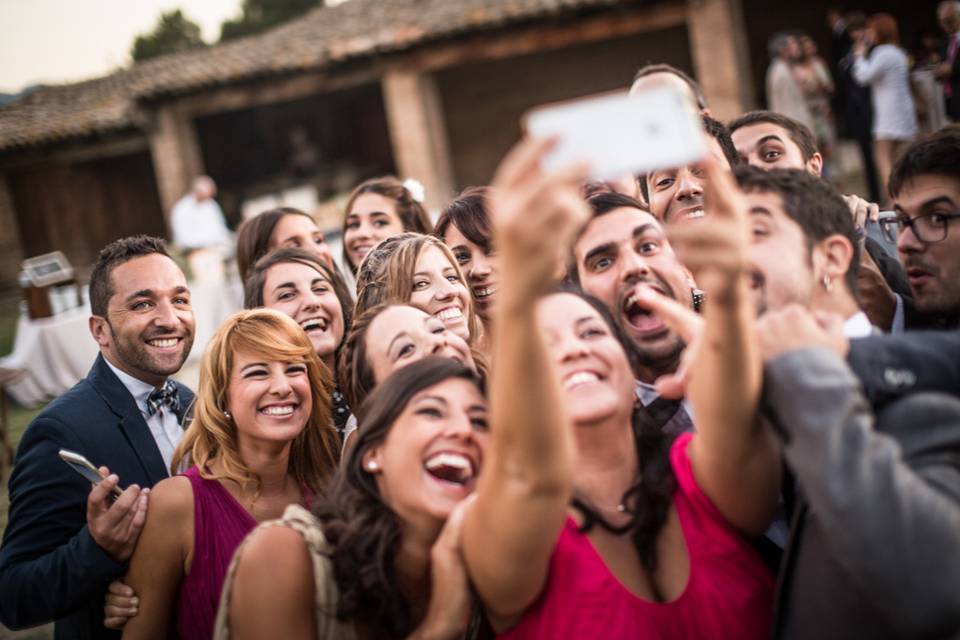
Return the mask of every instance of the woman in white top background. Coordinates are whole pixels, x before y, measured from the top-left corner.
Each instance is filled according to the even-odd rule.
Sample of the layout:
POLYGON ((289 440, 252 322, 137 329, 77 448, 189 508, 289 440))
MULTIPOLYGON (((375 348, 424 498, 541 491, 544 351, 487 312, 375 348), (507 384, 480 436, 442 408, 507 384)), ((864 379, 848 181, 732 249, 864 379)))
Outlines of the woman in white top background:
POLYGON ((884 200, 888 200, 887 181, 895 158, 900 147, 911 140, 918 132, 917 119, 909 83, 909 66, 907 56, 899 46, 898 26, 894 18, 887 13, 878 13, 869 18, 864 36, 854 46, 855 61, 852 68, 853 76, 857 82, 871 88, 874 113, 873 131, 875 160, 884 200), (869 45, 876 45, 873 49, 868 51, 869 45))

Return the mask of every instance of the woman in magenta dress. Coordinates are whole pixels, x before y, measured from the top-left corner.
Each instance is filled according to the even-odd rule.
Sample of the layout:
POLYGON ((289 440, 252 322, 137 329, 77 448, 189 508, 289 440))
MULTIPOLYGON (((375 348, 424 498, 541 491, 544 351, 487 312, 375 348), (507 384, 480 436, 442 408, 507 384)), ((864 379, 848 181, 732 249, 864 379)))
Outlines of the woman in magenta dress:
MULTIPOLYGON (((698 430, 671 441, 635 402, 632 370, 608 311, 579 294, 550 292, 559 247, 565 247, 588 214, 575 195, 582 176, 573 171, 545 177, 538 163, 548 144, 528 140, 511 153, 500 168, 491 205, 503 274, 493 323, 498 329, 493 349, 491 453, 464 521, 463 548, 468 572, 494 629, 504 638, 709 638, 713 640, 763 638, 769 634, 774 580, 745 537, 762 534, 773 514, 779 487, 779 458, 773 438, 755 419, 762 370, 752 337, 750 297, 743 276, 744 253, 749 237, 748 214, 731 179, 710 163, 706 168, 710 228, 695 223, 676 231, 697 243, 686 263, 710 297, 701 331, 687 355, 693 374, 686 386, 698 430)), ((640 304, 673 321, 678 316, 694 327, 701 321, 688 310, 667 304, 642 282, 656 281, 650 270, 638 264, 634 278, 620 285, 633 287, 640 304)))
POLYGON ((210 639, 225 574, 235 549, 258 522, 279 517, 290 503, 308 505, 336 468, 339 442, 330 417, 330 378, 302 329, 289 317, 274 310, 258 309, 233 314, 218 330, 204 353, 195 417, 173 457, 173 472, 189 463, 187 472, 160 482, 153 490, 146 522, 125 580, 139 597, 138 613, 124 627, 124 638, 167 638, 172 628, 181 639, 210 639))

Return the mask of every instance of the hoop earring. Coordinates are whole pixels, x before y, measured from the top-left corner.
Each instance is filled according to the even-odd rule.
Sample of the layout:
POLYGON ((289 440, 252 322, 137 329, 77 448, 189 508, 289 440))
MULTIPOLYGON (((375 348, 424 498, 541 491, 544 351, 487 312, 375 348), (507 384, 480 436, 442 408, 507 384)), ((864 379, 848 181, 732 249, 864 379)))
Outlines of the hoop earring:
POLYGON ((827 292, 831 292, 833 288, 833 284, 832 280, 829 275, 824 275, 822 279, 822 284, 824 288, 827 292))

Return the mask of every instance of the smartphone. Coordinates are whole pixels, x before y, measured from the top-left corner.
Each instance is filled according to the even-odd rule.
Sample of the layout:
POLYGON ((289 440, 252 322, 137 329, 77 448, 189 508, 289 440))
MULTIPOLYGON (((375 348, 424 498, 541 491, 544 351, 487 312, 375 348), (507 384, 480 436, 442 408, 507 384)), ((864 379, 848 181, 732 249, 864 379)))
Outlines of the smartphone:
POLYGON ((879 244, 890 257, 898 259, 897 244, 897 234, 895 226, 888 226, 897 219, 897 214, 892 211, 879 211, 878 220, 867 220, 864 227, 865 234, 879 244))
POLYGON ((708 153, 701 119, 681 92, 672 86, 656 86, 632 95, 627 92, 610 93, 537 107, 524 116, 524 129, 533 137, 559 137, 559 142, 544 159, 543 168, 548 171, 555 171, 582 161, 590 163, 592 180, 606 180, 646 173, 658 169, 684 166, 702 159, 708 153))
MULTIPOLYGON (((105 479, 100 474, 99 470, 86 458, 82 455, 78 453, 64 449, 60 449, 59 454, 60 458, 86 479, 95 485, 105 479)), ((118 487, 114 487, 112 494, 115 499, 122 494, 122 490, 118 487)))

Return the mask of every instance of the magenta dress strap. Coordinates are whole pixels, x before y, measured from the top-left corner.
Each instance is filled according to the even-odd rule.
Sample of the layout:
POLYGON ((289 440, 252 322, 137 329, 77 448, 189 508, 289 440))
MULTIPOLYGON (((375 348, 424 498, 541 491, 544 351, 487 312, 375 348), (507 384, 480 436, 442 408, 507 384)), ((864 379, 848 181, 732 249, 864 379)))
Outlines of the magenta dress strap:
POLYGON ((179 638, 186 640, 209 640, 212 636, 221 592, 227 569, 234 553, 248 533, 257 526, 257 522, 218 480, 203 479, 195 465, 182 474, 190 480, 194 497, 194 549, 192 563, 187 577, 182 582, 178 598, 176 627, 179 638))

